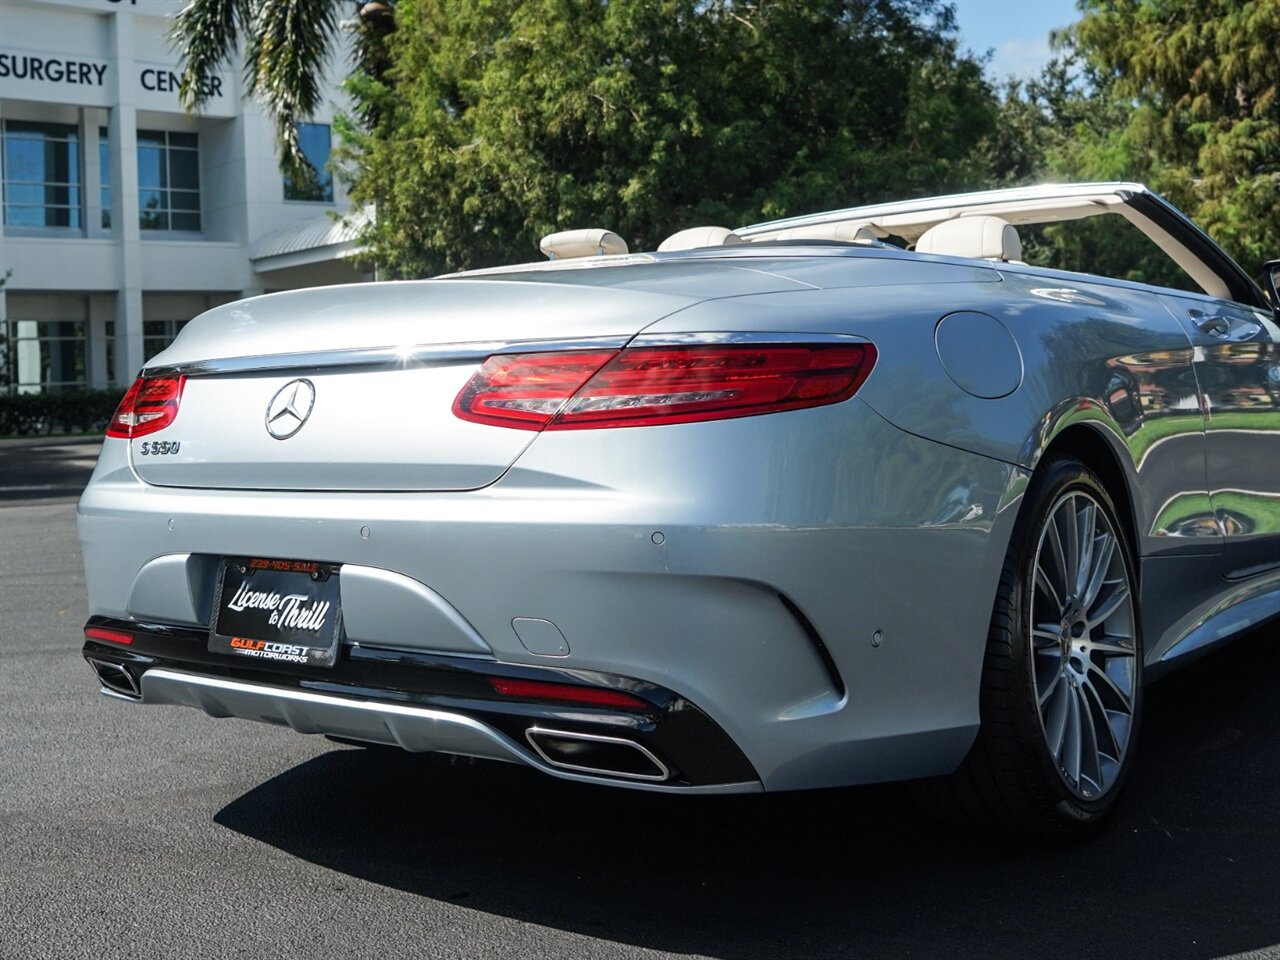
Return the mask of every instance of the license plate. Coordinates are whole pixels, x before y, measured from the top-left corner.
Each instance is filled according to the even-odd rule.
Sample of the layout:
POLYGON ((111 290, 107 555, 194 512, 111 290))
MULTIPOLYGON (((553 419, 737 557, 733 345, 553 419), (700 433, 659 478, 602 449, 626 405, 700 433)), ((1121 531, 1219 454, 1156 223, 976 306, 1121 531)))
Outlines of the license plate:
POLYGON ((267 663, 330 667, 336 662, 341 633, 338 565, 317 562, 258 558, 228 558, 222 565, 208 648, 212 652, 243 657, 267 663))

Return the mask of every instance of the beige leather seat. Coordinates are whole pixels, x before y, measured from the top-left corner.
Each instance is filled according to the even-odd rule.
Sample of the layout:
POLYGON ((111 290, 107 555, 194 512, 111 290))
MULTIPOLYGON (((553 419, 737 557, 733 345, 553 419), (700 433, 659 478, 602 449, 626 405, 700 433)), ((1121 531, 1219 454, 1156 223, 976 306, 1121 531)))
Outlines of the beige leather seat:
POLYGON ((1001 218, 990 216, 968 216, 942 222, 926 230, 915 244, 916 252, 1012 262, 1020 262, 1022 250, 1020 239, 1015 228, 1001 218))
POLYGON ((618 234, 599 228, 591 228, 557 232, 543 237, 540 242, 540 251, 552 260, 597 256, 625 254, 629 252, 627 243, 618 234))
POLYGON ((701 226, 682 230, 666 238, 658 247, 658 252, 664 252, 743 243, 743 239, 727 228, 718 226, 701 226))

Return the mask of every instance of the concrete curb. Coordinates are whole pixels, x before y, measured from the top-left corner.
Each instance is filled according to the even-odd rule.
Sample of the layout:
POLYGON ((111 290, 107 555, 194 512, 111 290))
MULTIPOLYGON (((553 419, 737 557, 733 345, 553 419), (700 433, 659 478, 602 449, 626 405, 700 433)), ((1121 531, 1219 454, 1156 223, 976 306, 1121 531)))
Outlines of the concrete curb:
POLYGON ((93 435, 46 435, 31 437, 20 437, 0 438, 0 448, 47 446, 92 445, 100 445, 105 437, 101 434, 93 435))

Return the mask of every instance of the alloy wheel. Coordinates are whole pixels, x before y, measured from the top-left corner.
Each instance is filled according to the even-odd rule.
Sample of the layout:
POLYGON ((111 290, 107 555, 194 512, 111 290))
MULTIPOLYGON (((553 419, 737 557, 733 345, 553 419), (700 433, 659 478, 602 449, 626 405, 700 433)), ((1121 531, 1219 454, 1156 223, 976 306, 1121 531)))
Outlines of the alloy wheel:
POLYGON ((1104 796, 1117 781, 1133 731, 1137 674, 1133 586, 1125 551, 1107 511, 1089 494, 1075 489, 1060 496, 1047 515, 1037 545, 1030 616, 1032 674, 1041 728, 1049 754, 1067 787, 1077 798, 1091 802, 1104 796))

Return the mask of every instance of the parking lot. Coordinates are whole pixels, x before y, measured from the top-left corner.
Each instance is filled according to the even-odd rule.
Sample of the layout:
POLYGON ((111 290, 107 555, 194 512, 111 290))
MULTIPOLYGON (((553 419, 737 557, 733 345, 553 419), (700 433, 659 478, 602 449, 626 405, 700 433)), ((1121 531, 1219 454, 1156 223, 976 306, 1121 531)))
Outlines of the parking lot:
POLYGON ((1074 846, 1028 844, 962 833, 919 818, 895 787, 735 798, 677 798, 562 783, 516 767, 349 748, 275 728, 173 708, 138 707, 102 698, 78 651, 86 607, 74 522, 74 490, 87 479, 92 443, 0 444, 0 957, 409 957, 480 958, 697 956, 722 958, 939 957, 1140 958, 1280 957, 1280 628, 1271 626, 1149 689, 1142 754, 1121 813, 1099 838, 1074 846))

